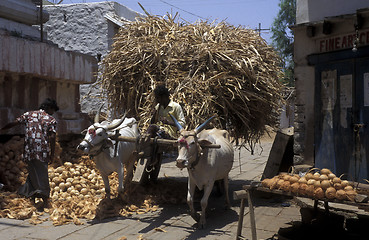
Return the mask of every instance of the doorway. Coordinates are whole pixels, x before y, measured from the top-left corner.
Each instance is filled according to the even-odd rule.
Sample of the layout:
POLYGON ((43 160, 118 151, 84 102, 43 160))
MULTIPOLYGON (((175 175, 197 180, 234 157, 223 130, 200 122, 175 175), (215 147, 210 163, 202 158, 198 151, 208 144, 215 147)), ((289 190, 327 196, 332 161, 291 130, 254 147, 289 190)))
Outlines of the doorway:
POLYGON ((347 50, 331 53, 309 56, 309 62, 315 65, 315 101, 314 108, 315 120, 314 139, 315 145, 314 149, 315 167, 320 168, 329 168, 338 176, 344 174, 343 178, 353 181, 362 182, 369 177, 368 167, 369 159, 369 59, 368 48, 361 48, 357 53, 347 50))

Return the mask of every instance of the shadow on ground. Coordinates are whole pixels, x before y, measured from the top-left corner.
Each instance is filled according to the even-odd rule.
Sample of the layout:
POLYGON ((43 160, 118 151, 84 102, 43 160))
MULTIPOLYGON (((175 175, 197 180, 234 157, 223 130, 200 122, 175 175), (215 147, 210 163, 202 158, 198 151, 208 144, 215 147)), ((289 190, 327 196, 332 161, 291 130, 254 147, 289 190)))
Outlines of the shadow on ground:
MULTIPOLYGON (((189 213, 189 208, 186 202, 187 186, 187 178, 183 177, 171 178, 159 179, 156 184, 150 184, 141 189, 141 185, 135 190, 143 191, 158 203, 160 212, 151 214, 135 214, 128 216, 119 216, 119 212, 121 212, 124 204, 128 205, 127 201, 118 198, 110 200, 104 200, 98 205, 97 216, 94 220, 87 222, 90 224, 95 224, 127 218, 139 220, 150 224, 138 232, 144 234, 159 228, 165 229, 165 226, 177 227, 182 230, 190 233, 186 239, 196 239, 207 236, 225 236, 230 233, 222 229, 229 224, 234 223, 238 221, 238 213, 232 208, 240 206, 238 202, 232 199, 232 194, 236 187, 235 185, 230 185, 229 192, 231 203, 231 209, 226 209, 225 200, 225 195, 218 188, 214 187, 213 191, 208 200, 207 215, 207 224, 205 229, 197 229, 197 225, 196 221, 192 219, 189 213)), ((200 212, 200 200, 202 196, 202 191, 197 191, 195 195, 195 208, 200 212)), ((136 199, 135 204, 141 204, 143 200, 136 199)))

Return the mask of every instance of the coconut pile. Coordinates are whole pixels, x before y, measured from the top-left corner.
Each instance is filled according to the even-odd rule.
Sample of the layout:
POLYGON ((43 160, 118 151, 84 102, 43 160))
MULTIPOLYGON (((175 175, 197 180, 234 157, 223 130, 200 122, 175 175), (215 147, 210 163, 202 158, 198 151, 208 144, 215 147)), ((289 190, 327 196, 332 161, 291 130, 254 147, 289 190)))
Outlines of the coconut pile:
POLYGON ((301 177, 297 174, 282 173, 270 179, 265 179, 261 182, 263 187, 273 190, 277 189, 285 192, 289 192, 295 194, 299 196, 308 197, 321 200, 326 200, 324 199, 332 200, 351 201, 355 201, 355 198, 358 193, 356 189, 354 189, 352 183, 346 180, 341 180, 341 177, 338 177, 328 169, 324 168, 320 170, 315 168, 307 173, 301 177))
MULTIPOLYGON (((4 189, 11 192, 17 190, 26 180, 27 174, 27 169, 26 164, 23 160, 22 155, 24 147, 24 138, 16 135, 9 140, 4 143, 0 143, 0 182, 4 184, 4 189)), ((58 141, 56 143, 55 150, 55 154, 53 166, 56 166, 62 164, 62 159, 63 157, 70 160, 74 160, 77 158, 74 153, 76 148, 69 145, 70 143, 64 144, 68 151, 62 151, 62 148, 58 141), (73 154, 68 154, 67 152, 71 152, 73 154)))
MULTIPOLYGON (((51 191, 50 195, 52 208, 46 209, 45 207, 44 212, 38 212, 35 206, 31 204, 30 200, 18 195, 16 192, 20 185, 24 183, 27 175, 25 163, 21 159, 21 149, 23 149, 23 139, 15 135, 14 137, 0 147, 5 151, 0 157, 0 166, 5 166, 5 168, 1 168, 0 175, 6 177, 4 192, 0 192, 0 217, 4 218, 23 219, 28 219, 33 224, 38 224, 48 220, 52 221, 54 225, 59 225, 71 223, 78 224, 83 224, 82 219, 102 219, 117 216, 129 216, 135 214, 140 214, 157 210, 159 204, 184 204, 186 199, 186 183, 179 183, 167 178, 163 181, 158 180, 158 184, 145 188, 139 185, 133 184, 127 184, 123 196, 118 196, 117 190, 118 186, 118 178, 116 173, 110 174, 109 179, 111 188, 112 200, 105 199, 105 190, 101 175, 99 174, 94 162, 87 156, 80 157, 79 161, 74 163, 69 162, 65 162, 58 166, 57 163, 49 166, 48 172, 51 191), (17 146, 19 150, 13 154, 9 154, 11 148, 8 146, 17 146), (22 162, 20 169, 8 171, 13 168, 13 164, 17 167, 22 162), (6 156, 13 156, 10 160, 6 156), (4 159, 8 160, 6 163, 4 159)), ((60 148, 57 153, 61 152, 60 148)))
POLYGON ((0 182, 4 184, 6 189, 10 191, 15 191, 19 186, 25 182, 27 174, 27 170, 26 165, 22 159, 22 155, 24 142, 20 136, 13 136, 10 140, 5 143, 0 143, 0 182))
POLYGON ((125 24, 116 36, 111 52, 104 58, 102 76, 99 82, 107 94, 111 110, 116 113, 126 111, 132 116, 139 120, 141 129, 147 127, 154 104, 154 98, 153 91, 159 83, 165 83, 171 93, 172 99, 181 104, 184 110, 188 128, 192 129, 216 113, 219 117, 214 121, 214 126, 224 129, 229 129, 234 138, 249 141, 258 140, 265 130, 265 125, 273 126, 277 123, 279 107, 283 101, 282 92, 282 86, 278 80, 281 74, 280 60, 276 53, 255 31, 241 27, 236 27, 223 22, 217 24, 201 21, 193 23, 182 22, 169 15, 162 17, 150 15, 125 24))

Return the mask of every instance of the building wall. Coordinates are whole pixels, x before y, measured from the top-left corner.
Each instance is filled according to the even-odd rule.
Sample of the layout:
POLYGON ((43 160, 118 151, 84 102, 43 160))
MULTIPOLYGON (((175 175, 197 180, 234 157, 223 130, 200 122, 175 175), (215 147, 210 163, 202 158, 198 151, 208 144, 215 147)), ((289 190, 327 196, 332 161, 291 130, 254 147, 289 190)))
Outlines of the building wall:
POLYGON ((297 0, 297 4, 296 21, 297 24, 312 22, 321 21, 328 17, 332 17, 342 15, 355 13, 357 9, 366 8, 368 7, 368 1, 364 0, 333 0, 335 1, 329 0, 297 0))
POLYGON ((339 0, 335 1, 321 0, 297 0, 297 24, 292 28, 295 34, 294 47, 295 77, 295 87, 296 91, 295 106, 295 120, 294 124, 295 128, 294 141, 294 165, 305 164, 314 166, 314 115, 315 67, 308 64, 308 57, 309 55, 336 51, 353 48, 353 40, 355 33, 356 14, 358 9, 362 9, 365 19, 365 23, 359 31, 362 45, 369 45, 369 38, 365 37, 369 34, 369 19, 365 7, 369 8, 369 2, 356 0, 351 1, 339 0), (330 22, 330 32, 323 33, 323 21, 330 22))
MULTIPOLYGON (((78 133, 89 125, 88 116, 80 113, 79 100, 79 85, 83 83, 90 83, 96 81, 97 63, 95 58, 87 55, 62 49, 47 41, 41 41, 39 27, 31 26, 39 21, 39 11, 36 5, 29 0, 5 0, 0 2, 0 123, 0 127, 13 120, 24 112, 38 109, 42 101, 48 97, 56 99, 60 108, 59 112, 55 114, 59 124, 58 135, 66 135, 72 133, 78 133)), ((22 128, 0 131, 0 134, 22 134, 22 128)), ((49 16, 45 11, 44 16, 49 16)))
MULTIPOLYGON (((53 6, 44 6, 50 15, 49 20, 45 25, 45 29, 48 33, 48 39, 64 49, 76 51, 94 56, 97 59, 102 58, 109 52, 114 36, 120 28, 115 24, 107 19, 107 15, 119 16, 119 17, 132 22, 140 14, 114 2, 100 2, 98 3, 64 4, 53 6)), ((81 103, 81 111, 88 113, 94 111, 105 101, 100 86, 93 84, 80 85, 81 103)))
MULTIPOLYGON (((64 135, 72 133, 78 134, 82 130, 90 125, 88 116, 84 114, 80 114, 78 101, 79 97, 78 84, 59 82, 44 79, 30 75, 26 75, 17 73, 2 73, 0 79, 0 127, 11 121, 25 112, 38 109, 43 100, 48 97, 52 98, 56 100, 60 108, 59 112, 56 113, 56 117, 58 121, 58 135, 64 135)), ((7 131, 6 134, 19 134, 23 133, 23 128, 15 128, 7 131)))
POLYGON ((37 41, 33 41, 17 36, 13 36, 6 32, 0 30, 0 71, 7 72, 13 72, 32 75, 53 80, 74 82, 76 84, 89 83, 94 82, 96 78, 95 75, 97 70, 96 59, 76 52, 66 51, 51 44, 37 41))
POLYGON ((79 103, 79 85, 83 83, 94 82, 96 77, 94 75, 97 71, 97 60, 89 56, 74 52, 68 52, 56 47, 55 45, 37 41, 33 41, 17 36, 11 36, 5 31, 0 31, 0 108, 5 108, 0 119, 0 127, 11 121, 21 112, 38 109, 42 101, 48 97, 54 98, 60 104, 59 122, 66 121, 70 121, 70 119, 64 119, 64 114, 78 113, 80 120, 79 128, 69 128, 69 123, 65 123, 66 127, 60 129, 59 134, 78 133, 90 124, 86 122, 87 116, 79 114, 80 110, 79 103))

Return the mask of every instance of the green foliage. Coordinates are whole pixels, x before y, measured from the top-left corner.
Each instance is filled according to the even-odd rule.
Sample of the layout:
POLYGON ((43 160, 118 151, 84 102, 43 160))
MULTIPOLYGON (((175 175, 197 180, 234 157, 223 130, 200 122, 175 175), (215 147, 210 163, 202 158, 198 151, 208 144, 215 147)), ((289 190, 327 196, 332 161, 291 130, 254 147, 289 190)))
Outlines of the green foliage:
POLYGON ((280 8, 279 12, 277 16, 274 20, 271 30, 273 35, 272 36, 272 44, 279 54, 282 60, 281 66, 284 72, 284 78, 280 80, 285 84, 289 86, 294 86, 294 71, 293 54, 294 36, 293 32, 288 28, 296 23, 296 0, 280 0, 279 6, 280 8))

